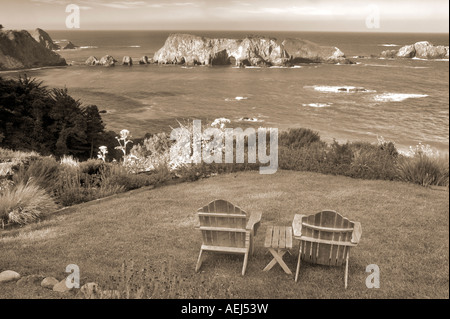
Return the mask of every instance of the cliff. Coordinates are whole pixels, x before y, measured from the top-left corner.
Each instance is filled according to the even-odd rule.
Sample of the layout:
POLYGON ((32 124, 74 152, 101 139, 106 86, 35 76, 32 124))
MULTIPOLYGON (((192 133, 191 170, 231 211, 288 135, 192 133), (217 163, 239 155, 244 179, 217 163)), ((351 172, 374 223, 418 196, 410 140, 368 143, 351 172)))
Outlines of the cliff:
POLYGON ((26 30, 19 31, 11 30, 6 30, 4 31, 0 31, 0 70, 18 69, 47 66, 62 66, 67 65, 65 59, 36 41, 26 30))
POLYGON ((39 28, 38 28, 34 30, 32 34, 31 34, 34 39, 39 43, 50 50, 56 50, 60 49, 60 46, 54 43, 48 33, 47 33, 43 30, 39 28))
POLYGON ((381 57, 392 58, 409 58, 432 59, 449 59, 449 46, 436 46, 427 41, 421 41, 414 44, 408 45, 402 47, 398 50, 386 50, 381 53, 381 57))
POLYGON ((348 64, 352 62, 345 57, 344 53, 337 48, 333 47, 320 46, 312 42, 299 39, 287 39, 281 42, 276 39, 257 36, 253 37, 247 37, 243 39, 209 38, 186 34, 172 34, 167 39, 163 47, 155 53, 153 60, 158 63, 163 64, 186 64, 191 65, 195 64, 206 65, 226 65, 231 64, 249 66, 278 66, 289 65, 299 63, 343 63, 348 64))

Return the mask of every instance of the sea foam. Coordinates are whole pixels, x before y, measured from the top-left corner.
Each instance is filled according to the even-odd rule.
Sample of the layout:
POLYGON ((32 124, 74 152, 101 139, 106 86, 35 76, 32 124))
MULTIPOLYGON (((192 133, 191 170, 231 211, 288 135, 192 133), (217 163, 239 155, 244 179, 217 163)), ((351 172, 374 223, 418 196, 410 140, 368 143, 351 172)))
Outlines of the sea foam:
POLYGON ((332 105, 332 103, 310 103, 308 104, 302 104, 302 106, 307 106, 311 107, 318 108, 328 107, 332 105))
POLYGON ((370 90, 363 88, 365 87, 345 86, 306 86, 303 88, 312 88, 316 91, 331 93, 368 93, 377 92, 374 90, 370 90))
POLYGON ((238 96, 234 98, 226 98, 225 101, 237 101, 246 100, 249 98, 247 97, 238 96))
POLYGON ((410 98, 421 98, 429 96, 425 94, 416 94, 396 93, 385 93, 383 94, 375 95, 374 100, 380 102, 400 102, 410 98))

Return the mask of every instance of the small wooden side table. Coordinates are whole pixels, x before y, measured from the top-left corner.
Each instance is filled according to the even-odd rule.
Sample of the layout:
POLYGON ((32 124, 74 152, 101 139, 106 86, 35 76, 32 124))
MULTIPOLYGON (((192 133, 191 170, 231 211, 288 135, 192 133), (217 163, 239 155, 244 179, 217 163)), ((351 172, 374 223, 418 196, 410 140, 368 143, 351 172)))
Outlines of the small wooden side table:
POLYGON ((282 258, 287 251, 292 248, 292 227, 288 226, 268 226, 265 239, 264 247, 268 249, 274 257, 271 261, 262 271, 267 271, 271 269, 277 262, 287 274, 292 274, 289 268, 285 263, 282 258))

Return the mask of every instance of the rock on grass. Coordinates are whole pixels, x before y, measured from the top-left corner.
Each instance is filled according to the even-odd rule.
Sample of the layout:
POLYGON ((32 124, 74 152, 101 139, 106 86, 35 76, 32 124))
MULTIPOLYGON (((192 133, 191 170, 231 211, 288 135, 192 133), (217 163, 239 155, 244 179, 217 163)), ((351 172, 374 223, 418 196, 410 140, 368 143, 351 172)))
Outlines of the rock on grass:
POLYGON ((19 280, 21 276, 20 275, 20 274, 14 271, 10 270, 7 270, 0 273, 0 283, 2 283, 14 281, 19 280))

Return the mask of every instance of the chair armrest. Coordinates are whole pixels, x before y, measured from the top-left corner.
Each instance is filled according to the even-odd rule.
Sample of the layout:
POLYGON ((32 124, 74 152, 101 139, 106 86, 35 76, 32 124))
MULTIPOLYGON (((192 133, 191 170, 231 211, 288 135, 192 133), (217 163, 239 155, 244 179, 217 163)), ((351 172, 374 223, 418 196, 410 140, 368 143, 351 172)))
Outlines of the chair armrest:
POLYGON ((362 231, 361 223, 359 222, 354 222, 354 228, 352 234, 351 242, 357 244, 359 243, 361 237, 362 231))
POLYGON ((302 223, 303 217, 307 216, 306 215, 298 214, 296 214, 292 223, 293 234, 294 238, 297 238, 301 237, 302 233, 301 234, 302 228, 302 223))
POLYGON ((258 228, 259 228, 262 215, 262 213, 258 212, 256 213, 252 213, 247 223, 246 230, 252 231, 253 230, 255 236, 258 228))

